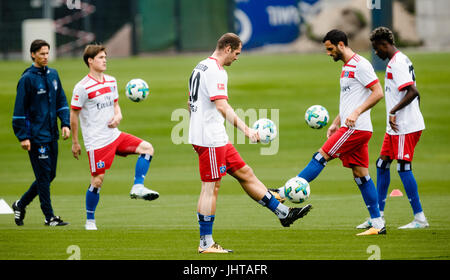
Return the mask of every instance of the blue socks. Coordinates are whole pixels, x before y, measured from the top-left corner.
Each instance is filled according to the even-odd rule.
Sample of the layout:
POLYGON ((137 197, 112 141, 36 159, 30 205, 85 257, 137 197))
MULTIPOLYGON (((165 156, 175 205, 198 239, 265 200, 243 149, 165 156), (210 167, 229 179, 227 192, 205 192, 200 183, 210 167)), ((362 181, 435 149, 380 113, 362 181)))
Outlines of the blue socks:
POLYGON ((135 171, 134 184, 143 184, 144 182, 145 177, 148 171, 152 157, 150 154, 141 154, 138 159, 136 164, 135 171))
POLYGON ((306 181, 310 182, 316 178, 318 176, 325 166, 327 162, 319 152, 316 152, 313 156, 311 160, 308 164, 297 176, 300 177, 304 178, 306 181))
POLYGON ((260 204, 268 208, 277 215, 277 217, 281 219, 286 218, 289 212, 289 207, 286 206, 282 204, 268 191, 258 202, 260 204))
MULTIPOLYGON (((402 162, 397 163, 397 170, 403 184, 406 193, 411 205, 414 214, 422 212, 422 208, 419 197, 418 190, 418 186, 413 174, 412 171, 411 163, 402 161, 402 162)), ((379 207, 380 211, 384 211, 387 194, 390 182, 390 171, 389 167, 391 162, 385 161, 378 159, 377 162, 377 183, 378 199, 379 207)))
POLYGON ((372 219, 380 217, 380 211, 378 206, 377 191, 374 184, 373 180, 371 179, 369 175, 362 177, 354 178, 360 190, 363 197, 363 199, 366 205, 372 219))
POLYGON ((86 207, 87 219, 92 220, 96 219, 95 218, 95 211, 99 201, 99 188, 94 188, 91 184, 86 193, 86 207))
POLYGON ((422 208, 419 197, 418 190, 418 186, 411 169, 411 163, 407 162, 405 163, 398 163, 398 174, 399 174, 404 187, 406 193, 411 205, 414 214, 422 212, 422 208))
POLYGON ((378 199, 379 209, 380 211, 384 211, 387 196, 388 190, 390 183, 390 166, 391 162, 389 161, 384 161, 380 158, 379 158, 376 163, 377 169, 377 185, 378 199))
POLYGON ((199 214, 201 213, 197 213, 198 220, 200 228, 200 236, 211 235, 212 235, 212 230, 215 217, 215 215, 208 215, 210 216, 199 214))
POLYGON ((198 223, 199 221, 200 233, 200 244, 199 244, 201 248, 205 249, 209 247, 214 244, 214 241, 212 237, 212 230, 215 217, 215 215, 203 215, 199 213, 197 213, 198 223))

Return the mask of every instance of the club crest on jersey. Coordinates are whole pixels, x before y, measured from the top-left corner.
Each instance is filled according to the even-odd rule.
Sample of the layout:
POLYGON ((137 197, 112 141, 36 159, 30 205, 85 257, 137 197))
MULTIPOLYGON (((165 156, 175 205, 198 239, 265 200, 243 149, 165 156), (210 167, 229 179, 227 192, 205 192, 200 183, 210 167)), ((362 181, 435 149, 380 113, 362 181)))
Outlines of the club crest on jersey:
POLYGON ((101 169, 105 167, 105 163, 104 162, 100 160, 100 161, 96 163, 97 169, 101 169))
POLYGON ((219 167, 219 170, 221 174, 224 174, 226 171, 226 167, 227 166, 223 165, 219 167))
POLYGON ((341 76, 341 78, 355 78, 355 72, 353 71, 342 71, 341 76))
POLYGON ((47 159, 48 157, 48 155, 46 153, 46 148, 43 146, 41 146, 38 150, 39 154, 38 158, 41 159, 47 159))

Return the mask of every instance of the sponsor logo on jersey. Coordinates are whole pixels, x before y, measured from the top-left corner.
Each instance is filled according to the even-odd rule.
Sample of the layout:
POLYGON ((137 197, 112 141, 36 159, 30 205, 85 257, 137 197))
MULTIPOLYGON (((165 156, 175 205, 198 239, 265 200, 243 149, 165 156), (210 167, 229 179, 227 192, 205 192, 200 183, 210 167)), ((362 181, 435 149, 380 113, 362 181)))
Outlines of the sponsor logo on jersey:
POLYGON ((350 86, 346 85, 347 86, 343 86, 342 89, 343 92, 350 91, 350 86))
POLYGON ((46 92, 46 90, 42 88, 40 88, 37 92, 38 95, 43 94, 47 93, 46 92))
POLYGON ((105 96, 104 100, 106 101, 104 102, 100 102, 96 104, 98 110, 100 110, 104 109, 108 107, 114 106, 114 100, 109 96, 105 96))

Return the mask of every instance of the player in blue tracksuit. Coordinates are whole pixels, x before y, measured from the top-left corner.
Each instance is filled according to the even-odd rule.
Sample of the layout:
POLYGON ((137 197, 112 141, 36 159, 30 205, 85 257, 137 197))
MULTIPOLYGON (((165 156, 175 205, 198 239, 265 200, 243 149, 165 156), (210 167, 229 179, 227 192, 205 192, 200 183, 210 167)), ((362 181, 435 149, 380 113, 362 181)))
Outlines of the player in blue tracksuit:
POLYGON ((50 184, 55 177, 57 164, 59 131, 58 130, 57 117, 61 122, 61 130, 63 138, 67 139, 70 135, 70 113, 66 97, 56 70, 48 67, 49 44, 42 40, 36 40, 31 43, 30 52, 34 64, 24 71, 18 83, 12 123, 14 132, 24 150, 27 150, 36 179, 20 199, 13 203, 12 207, 15 213, 15 221, 18 226, 22 226, 25 215, 25 209, 35 197, 39 196, 41 209, 45 217, 45 225, 52 226, 59 226, 69 224, 62 221, 60 217, 54 215, 50 197, 50 184))

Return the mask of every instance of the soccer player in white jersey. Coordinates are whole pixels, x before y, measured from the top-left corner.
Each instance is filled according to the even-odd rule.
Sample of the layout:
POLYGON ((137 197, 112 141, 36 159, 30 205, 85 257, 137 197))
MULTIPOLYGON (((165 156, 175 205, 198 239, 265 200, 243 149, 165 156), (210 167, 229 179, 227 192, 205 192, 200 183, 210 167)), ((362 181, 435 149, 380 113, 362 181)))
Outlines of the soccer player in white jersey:
POLYGON ((218 40, 216 48, 211 56, 201 61, 193 70, 189 82, 189 98, 188 103, 190 115, 189 141, 193 146, 199 157, 199 167, 202 186, 197 209, 197 215, 200 231, 200 243, 198 253, 228 253, 232 250, 224 249, 213 240, 212 235, 213 222, 215 218, 216 204, 221 178, 228 173, 239 181, 242 187, 250 197, 276 214, 284 227, 290 226, 293 222, 307 214, 312 205, 307 205, 302 208, 289 208, 279 202, 255 175, 252 170, 243 160, 235 148, 230 142, 226 133, 224 122, 226 120, 242 131, 251 141, 255 142, 259 140, 259 136, 257 132, 246 125, 236 114, 228 102, 228 94, 227 87, 228 77, 224 66, 230 66, 238 57, 241 52, 242 46, 241 40, 236 34, 226 33, 218 40))
POLYGON ((147 174, 154 150, 151 144, 135 136, 122 132, 117 128, 123 116, 118 102, 119 95, 115 78, 103 73, 106 69, 106 48, 101 45, 87 45, 83 57, 85 63, 89 69, 89 73, 74 88, 71 104, 70 123, 73 129, 72 144, 72 153, 77 160, 82 152, 78 137, 78 129, 80 121, 84 143, 88 156, 90 166, 91 178, 89 187, 86 194, 86 208, 87 218, 85 226, 86 230, 96 230, 95 212, 99 199, 99 194, 105 175, 105 171, 111 167, 115 155, 126 156, 130 154, 139 154, 135 169, 134 183, 130 193, 130 198, 139 198, 147 200, 153 200, 159 197, 158 193, 143 186, 145 175, 147 174))
MULTIPOLYGON (((370 110, 383 96, 382 88, 371 64, 363 57, 353 52, 349 46, 346 34, 339 30, 330 30, 323 39, 327 54, 336 61, 340 60, 344 63, 340 77, 340 98, 339 113, 330 126, 327 132, 327 140, 319 150, 313 156, 310 162, 297 176, 301 177, 310 182, 316 178, 330 160, 339 157, 344 167, 352 169, 354 179, 360 190, 364 201, 370 214, 371 228, 357 235, 368 235, 385 234, 386 230, 378 207, 377 192, 373 181, 370 177, 368 169, 369 160, 368 153, 368 142, 372 135, 372 127, 370 115, 370 110)), ((281 197, 285 196, 281 188, 278 191, 281 197)))
MULTIPOLYGON (((380 156, 377 161, 377 186, 380 211, 384 212, 385 204, 390 181, 390 165, 393 160, 397 160, 397 170, 402 182, 414 214, 414 220, 410 223, 400 227, 400 229, 419 228, 424 228, 429 226, 421 205, 418 192, 418 186, 412 171, 412 162, 415 148, 425 127, 424 120, 419 107, 419 93, 416 87, 416 79, 412 63, 408 57, 396 48, 394 38, 392 31, 385 27, 379 27, 372 31, 370 38, 375 53, 383 60, 389 59, 386 70, 385 79, 385 87, 387 122, 386 131, 380 154, 380 156)), ((359 226, 360 228, 367 226, 367 221, 359 226)))

